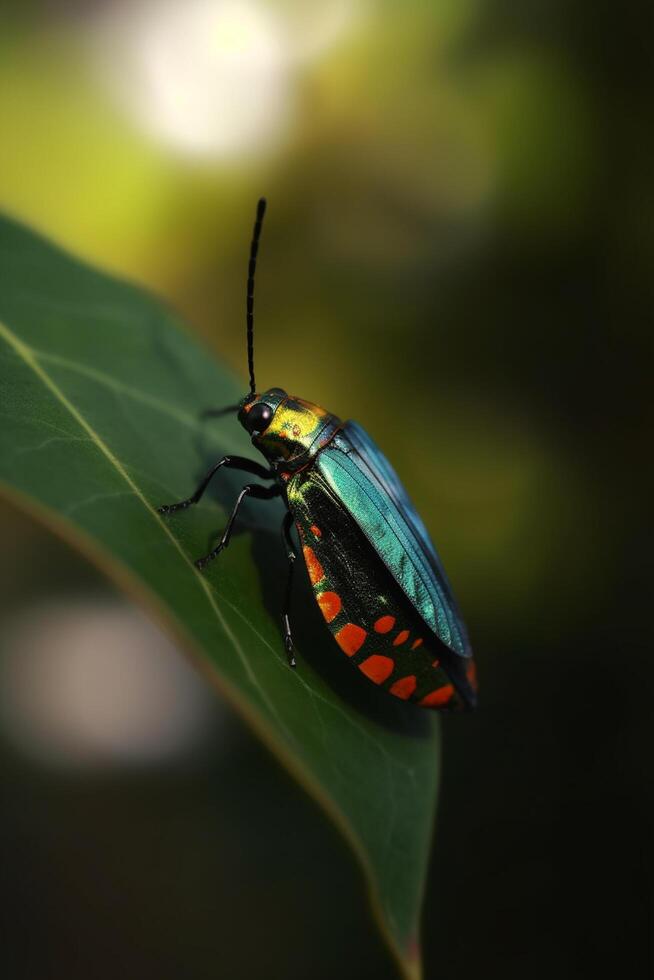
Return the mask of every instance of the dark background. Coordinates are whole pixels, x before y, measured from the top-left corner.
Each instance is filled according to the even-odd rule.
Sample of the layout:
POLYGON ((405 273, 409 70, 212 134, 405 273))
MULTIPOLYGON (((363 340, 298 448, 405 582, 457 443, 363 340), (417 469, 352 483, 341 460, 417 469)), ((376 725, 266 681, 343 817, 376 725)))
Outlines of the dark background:
MULTIPOLYGON (((271 202, 259 272, 257 353, 260 377, 362 422, 390 454, 437 540, 466 615, 479 663, 482 702, 475 716, 444 719, 444 774, 424 920, 426 977, 593 977, 600 971, 635 977, 651 973, 650 583, 651 331, 654 243, 651 11, 579 1, 309 4, 194 2, 185 5, 96 3, 3 4, 0 38, 0 205, 83 256, 160 292, 234 370, 244 374, 243 315, 244 258, 255 199, 264 191, 271 202), (179 61, 170 52, 208 36, 208 51, 179 61), (176 15, 196 25, 185 42, 176 15), (169 85, 184 95, 178 112, 169 85)), ((5 503, 0 510, 2 808, 0 822, 3 973, 12 978, 86 977, 383 978, 395 975, 368 919, 359 877, 333 828, 228 713, 164 648, 165 643, 87 564, 5 503), (132 661, 101 661, 108 614, 121 622, 132 661), (104 680, 100 689, 69 652, 74 646, 97 645, 104 680), (127 688, 147 722, 126 733, 120 706, 127 688), (50 657, 55 635, 54 683, 36 683, 50 657)))

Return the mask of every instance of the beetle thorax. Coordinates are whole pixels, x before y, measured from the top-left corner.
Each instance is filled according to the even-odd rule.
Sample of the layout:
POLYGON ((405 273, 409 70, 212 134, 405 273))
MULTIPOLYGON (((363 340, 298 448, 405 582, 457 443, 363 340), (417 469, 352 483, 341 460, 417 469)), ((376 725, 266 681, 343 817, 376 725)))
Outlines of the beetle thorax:
POLYGON ((280 389, 271 389, 263 394, 257 394, 253 400, 244 406, 239 414, 239 419, 252 436, 252 442, 273 465, 282 464, 286 469, 296 470, 307 463, 322 447, 328 443, 341 425, 340 420, 321 407, 310 402, 288 395, 280 389), (256 428, 261 423, 261 429, 256 428))

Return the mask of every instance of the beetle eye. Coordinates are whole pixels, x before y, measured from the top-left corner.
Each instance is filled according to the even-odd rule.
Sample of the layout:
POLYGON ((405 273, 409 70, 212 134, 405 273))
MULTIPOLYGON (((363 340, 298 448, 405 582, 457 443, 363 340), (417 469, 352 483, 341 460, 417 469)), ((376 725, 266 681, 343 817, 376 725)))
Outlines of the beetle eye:
POLYGON ((267 427, 273 415, 273 411, 269 405, 263 402, 259 402, 252 407, 250 411, 246 413, 243 422, 246 429, 252 434, 261 432, 267 427))

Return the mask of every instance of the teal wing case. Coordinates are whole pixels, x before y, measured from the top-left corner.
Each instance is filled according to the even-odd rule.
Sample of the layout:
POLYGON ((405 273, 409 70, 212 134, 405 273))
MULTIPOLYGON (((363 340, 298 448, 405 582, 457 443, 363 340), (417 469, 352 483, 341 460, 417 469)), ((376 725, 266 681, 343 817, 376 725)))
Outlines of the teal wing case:
POLYGON ((350 421, 318 455, 316 465, 328 486, 354 520, 425 623, 452 652, 465 659, 472 655, 466 631, 441 563, 427 530, 390 463, 367 433, 355 422, 350 421))

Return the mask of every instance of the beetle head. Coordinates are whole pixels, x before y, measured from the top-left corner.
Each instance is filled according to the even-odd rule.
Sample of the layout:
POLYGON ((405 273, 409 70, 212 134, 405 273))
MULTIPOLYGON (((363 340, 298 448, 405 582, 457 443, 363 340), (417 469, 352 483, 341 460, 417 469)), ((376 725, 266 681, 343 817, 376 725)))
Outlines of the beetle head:
POLYGON ((291 396, 279 388, 273 388, 246 401, 240 407, 238 419, 251 435, 253 445, 261 451, 271 463, 288 465, 289 469, 293 469, 310 458, 313 454, 338 427, 338 420, 321 407, 301 399, 291 396))

